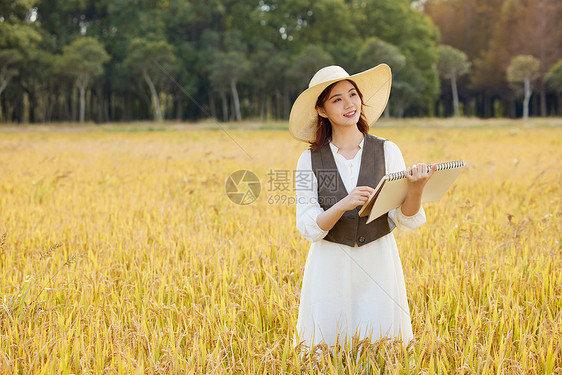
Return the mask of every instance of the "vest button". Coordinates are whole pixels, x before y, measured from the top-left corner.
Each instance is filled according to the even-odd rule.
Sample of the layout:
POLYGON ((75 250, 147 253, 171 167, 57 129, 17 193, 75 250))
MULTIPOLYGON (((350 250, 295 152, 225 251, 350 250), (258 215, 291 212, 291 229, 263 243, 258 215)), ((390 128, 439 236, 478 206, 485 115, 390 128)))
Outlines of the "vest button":
POLYGON ((358 242, 360 243, 364 243, 365 241, 365 239, 362 235, 360 238, 359 236, 358 242))

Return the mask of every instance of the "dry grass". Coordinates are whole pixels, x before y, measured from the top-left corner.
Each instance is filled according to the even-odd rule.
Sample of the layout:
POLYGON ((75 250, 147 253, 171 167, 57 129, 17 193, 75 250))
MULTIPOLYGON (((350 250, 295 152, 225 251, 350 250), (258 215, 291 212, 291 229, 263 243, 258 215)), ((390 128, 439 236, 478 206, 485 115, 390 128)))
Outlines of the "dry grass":
POLYGON ((268 204, 273 196, 293 196, 293 191, 271 191, 267 172, 293 169, 305 145, 290 139, 286 131, 260 131, 218 130, 117 133, 96 131, 63 133, 6 131, 0 138, 0 373, 343 373, 431 373, 562 374, 562 264, 561 229, 562 129, 558 127, 524 127, 516 123, 509 126, 469 128, 380 128, 371 132, 389 138, 400 146, 407 162, 464 159, 470 166, 443 201, 426 205, 428 224, 412 234, 395 231, 404 267, 415 338, 406 350, 397 342, 360 343, 336 353, 302 357, 293 346, 301 279, 309 244, 295 230, 294 207, 290 202, 268 204), (235 205, 223 194, 226 176, 238 169, 249 169, 261 177, 262 191, 258 201, 246 206, 235 205))

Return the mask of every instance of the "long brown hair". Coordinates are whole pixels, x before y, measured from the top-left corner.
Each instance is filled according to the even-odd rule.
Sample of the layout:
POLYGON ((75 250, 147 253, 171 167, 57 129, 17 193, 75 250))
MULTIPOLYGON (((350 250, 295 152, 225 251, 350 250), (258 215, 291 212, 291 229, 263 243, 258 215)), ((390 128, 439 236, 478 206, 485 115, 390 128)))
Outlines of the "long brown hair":
MULTIPOLYGON (((316 151, 325 144, 332 139, 332 126, 329 120, 317 114, 317 125, 316 136, 314 142, 310 142, 311 146, 311 151, 316 151)), ((354 86, 361 100, 361 114, 357 124, 358 129, 364 134, 367 134, 369 130, 369 126, 364 115, 363 106, 364 108, 363 96, 355 83, 351 80, 347 80, 354 86)), ((318 97, 315 108, 323 107, 328 98, 331 91, 334 86, 341 81, 338 81, 328 86, 318 97)))

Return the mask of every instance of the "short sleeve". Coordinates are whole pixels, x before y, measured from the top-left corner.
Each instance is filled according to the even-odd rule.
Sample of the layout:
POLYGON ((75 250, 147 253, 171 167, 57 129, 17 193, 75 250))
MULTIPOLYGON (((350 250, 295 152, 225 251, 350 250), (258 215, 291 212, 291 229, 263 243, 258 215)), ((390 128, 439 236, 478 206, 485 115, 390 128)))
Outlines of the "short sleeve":
POLYGON ((313 242, 323 239, 329 232, 320 228, 317 223, 317 216, 324 211, 318 202, 318 185, 316 177, 312 171, 311 154, 310 150, 304 151, 299 159, 295 173, 296 210, 296 224, 297 228, 300 232, 308 241, 313 242))
MULTIPOLYGON (((409 231, 414 230, 418 228, 426 222, 426 216, 423 207, 415 214, 411 216, 407 216, 403 214, 400 207, 392 210, 387 214, 389 218, 400 230, 409 231)), ((391 141, 385 141, 384 145, 386 174, 405 170, 406 168, 404 160, 399 147, 391 141)))

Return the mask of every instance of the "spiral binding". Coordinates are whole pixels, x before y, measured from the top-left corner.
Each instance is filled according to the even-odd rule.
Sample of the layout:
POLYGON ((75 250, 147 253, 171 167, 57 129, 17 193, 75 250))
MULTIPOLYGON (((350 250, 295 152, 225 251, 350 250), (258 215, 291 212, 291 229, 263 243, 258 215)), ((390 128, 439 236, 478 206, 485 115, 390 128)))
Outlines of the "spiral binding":
POLYGON ((458 161, 453 161, 442 163, 437 164, 437 166, 436 170, 440 170, 451 169, 462 167, 465 165, 464 161, 460 160, 458 161))
MULTIPOLYGON (((460 160, 456 161, 453 161, 441 163, 437 164, 436 169, 436 171, 444 170, 448 169, 459 168, 465 166, 465 165, 464 161, 460 160)), ((406 176, 406 171, 401 171, 397 172, 391 173, 387 175, 387 180, 392 181, 405 178, 406 176)), ((428 166, 428 172, 430 167, 431 166, 428 166)))

